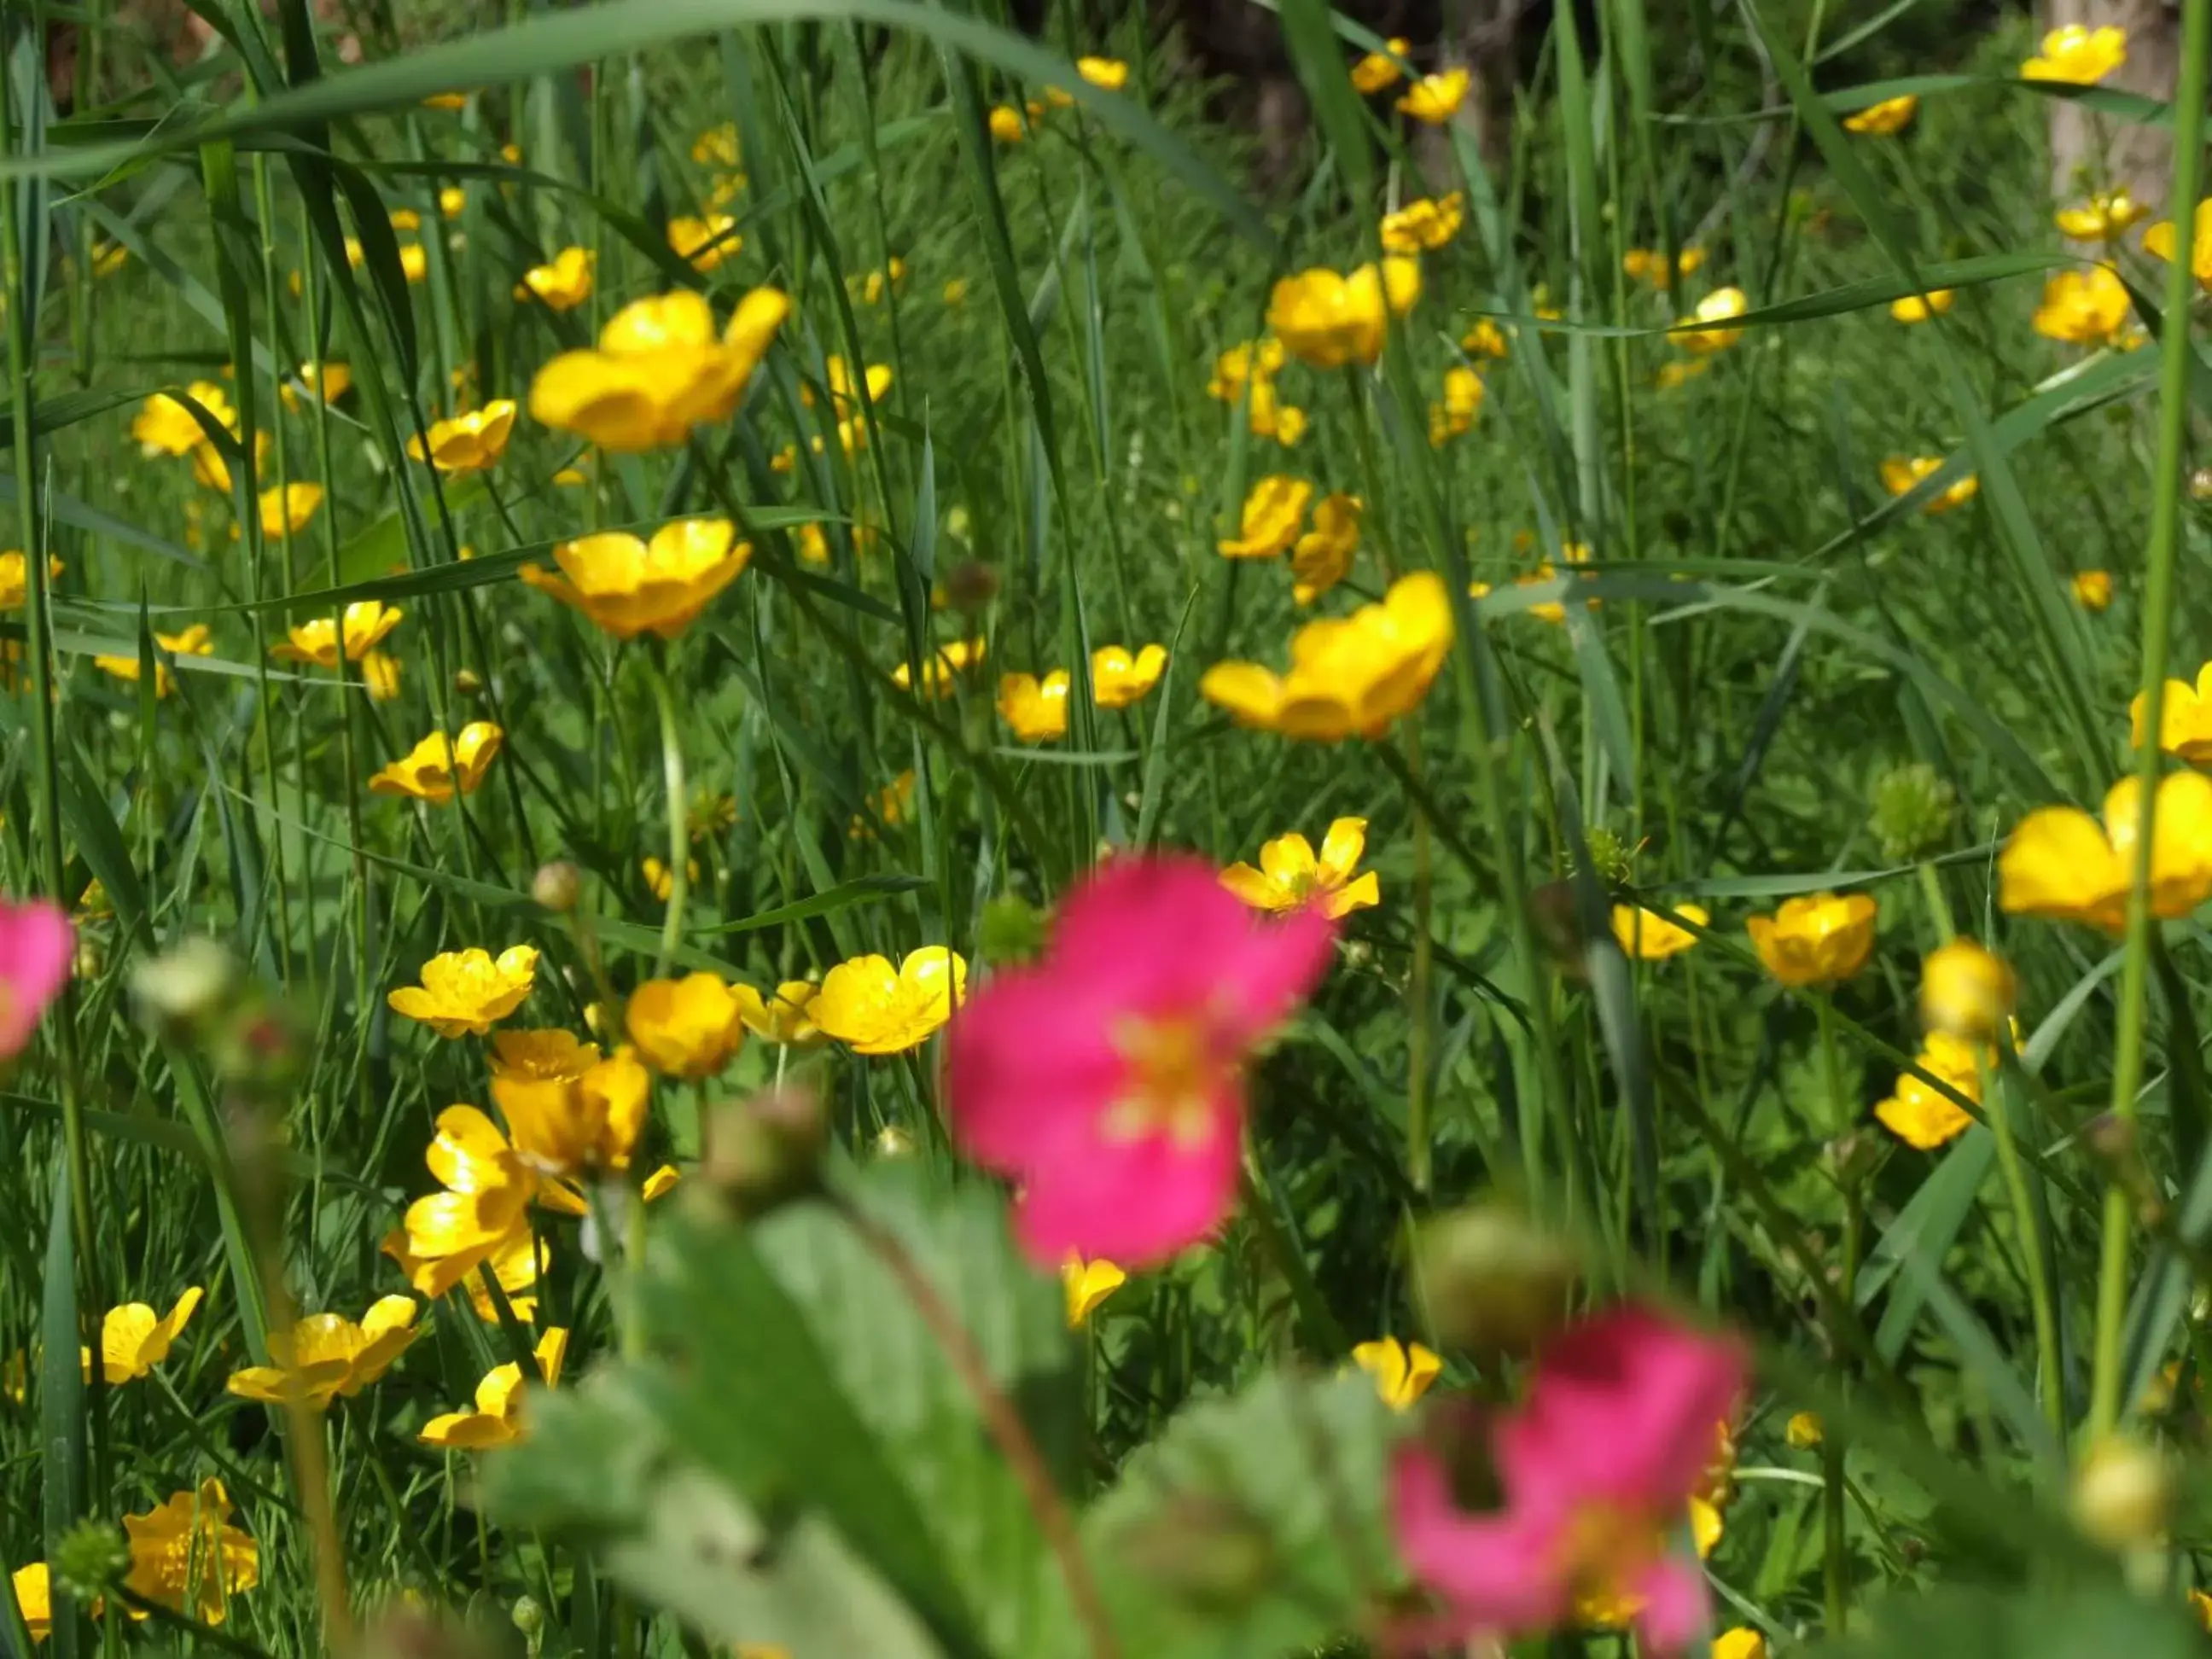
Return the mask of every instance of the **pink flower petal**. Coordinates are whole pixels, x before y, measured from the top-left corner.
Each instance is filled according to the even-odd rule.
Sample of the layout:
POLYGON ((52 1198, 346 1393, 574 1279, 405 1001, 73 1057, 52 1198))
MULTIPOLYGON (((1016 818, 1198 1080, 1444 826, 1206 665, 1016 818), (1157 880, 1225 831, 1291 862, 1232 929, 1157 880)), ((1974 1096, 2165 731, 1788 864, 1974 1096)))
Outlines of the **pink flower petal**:
POLYGON ((0 1060, 15 1055, 27 1045, 45 1010, 69 978, 74 955, 73 931, 68 917, 58 907, 42 900, 15 905, 0 898, 0 1060))
POLYGON ((1237 1192, 1241 1115, 1233 1101, 1223 1103, 1206 1140, 1188 1146, 1164 1133, 1123 1142, 1091 1132, 1058 1155, 1042 1160, 1031 1170, 1014 1218, 1018 1235, 1027 1254, 1042 1266, 1054 1267, 1070 1253, 1108 1257, 1131 1269, 1158 1264, 1201 1242, 1231 1213, 1237 1192))
POLYGON ((1678 1653, 1703 1638, 1710 1620, 1709 1595, 1704 1573, 1694 1560, 1671 1554, 1656 1559, 1629 1588, 1641 1605, 1635 1620, 1638 1633, 1646 1646, 1658 1654, 1678 1653))
POLYGON ((1103 1005, 1095 988, 1070 982, 1070 976, 1030 970, 997 975, 971 998, 949 1028, 945 1061, 945 1107, 953 1134, 964 1154, 986 1167, 1010 1176, 1025 1175, 1059 1152, 1071 1127, 1106 1111, 1121 1085, 1126 1066, 1111 1042, 1114 1008, 1103 1005))
POLYGON ((1559 1622, 1569 1611, 1572 1588, 1560 1570, 1566 1556, 1556 1531, 1510 1510, 1486 1515, 1469 1515, 1455 1504, 1443 1465, 1427 1447, 1410 1443, 1398 1450, 1392 1465, 1392 1511, 1401 1552, 1416 1577, 1449 1602, 1463 1631, 1502 1633, 1542 1628, 1559 1622))

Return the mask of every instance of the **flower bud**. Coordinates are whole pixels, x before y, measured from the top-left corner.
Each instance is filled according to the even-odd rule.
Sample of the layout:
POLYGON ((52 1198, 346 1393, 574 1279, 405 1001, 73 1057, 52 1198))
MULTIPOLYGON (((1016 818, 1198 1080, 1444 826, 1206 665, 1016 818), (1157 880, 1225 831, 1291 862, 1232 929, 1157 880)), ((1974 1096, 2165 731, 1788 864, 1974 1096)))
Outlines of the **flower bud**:
POLYGON ((532 890, 533 901, 545 910, 557 914, 565 914, 574 909, 580 896, 581 880, 580 873, 574 864, 564 860, 542 865, 533 878, 532 890))
POLYGON ((1971 1042, 1987 1042, 2012 1012, 2017 996, 2017 981, 2013 970, 2004 959, 1975 941, 1961 937, 1943 945, 1924 959, 1920 993, 1920 1010, 1923 1022, 1930 1031, 1940 1031, 1971 1042))
POLYGON ((1950 836, 1956 803, 1955 791, 1929 763, 1916 763, 1891 769, 1876 779, 1872 793, 1872 827, 1884 858, 1893 863, 1908 863, 1942 846, 1950 836))
POLYGON ((52 1561, 52 1580, 70 1595, 88 1602, 116 1588, 131 1568, 131 1554, 128 1543, 121 1530, 108 1522, 89 1517, 70 1525, 57 1540, 52 1561))
POLYGON ((945 576, 944 586, 948 606, 971 614, 986 609, 996 596, 1000 580, 990 567, 976 560, 965 560, 953 566, 945 576))
POLYGON ((1811 1449, 1822 1444, 1825 1436, 1824 1426, 1820 1418, 1811 1412, 1798 1412, 1789 1418, 1785 1429, 1785 1441, 1790 1447, 1798 1449, 1811 1449))
POLYGON ((483 690, 483 680, 475 671, 465 667, 456 671, 453 678, 454 690, 464 697, 474 697, 483 690))
POLYGON ((1634 850, 1615 830, 1595 824, 1586 830, 1584 838, 1590 872, 1602 885, 1618 886, 1632 879, 1634 850))
POLYGON ((1417 1245, 1417 1274, 1439 1343, 1479 1358, 1528 1352, 1564 1322, 1577 1267, 1571 1249, 1505 1204, 1492 1202, 1442 1216, 1425 1226, 1417 1245))
POLYGON ((2190 481, 2190 493, 2193 500, 2199 502, 2212 502, 2212 467, 2200 467, 2192 473, 2190 481))
POLYGON ((788 1082, 741 1100, 712 1107, 707 1152, 702 1165, 700 1184, 742 1218, 754 1218, 813 1188, 828 1137, 828 1120, 812 1089, 788 1082))
POLYGON ((900 1125, 891 1124, 884 1127, 875 1138, 873 1145, 876 1157, 887 1159, 898 1159, 912 1156, 915 1149, 915 1144, 911 1134, 900 1125))
POLYGON ((518 1598, 511 1611, 511 1620, 516 1630, 522 1635, 531 1651, 535 1652, 542 1638, 546 1621, 544 1610, 532 1596, 526 1594, 518 1598))
POLYGON ((1016 893, 1003 893, 985 902, 980 918, 978 941, 981 954, 996 964, 1009 965, 1033 961, 1043 948, 1046 928, 1044 915, 1033 905, 1016 893))
POLYGON ((2091 1447, 2075 1475, 2070 1505, 2077 1525, 2093 1540, 2117 1551, 2154 1543, 2165 1528, 2172 1498, 2172 1478, 2165 1461, 2152 1449, 2122 1435, 2109 1435, 2091 1447))

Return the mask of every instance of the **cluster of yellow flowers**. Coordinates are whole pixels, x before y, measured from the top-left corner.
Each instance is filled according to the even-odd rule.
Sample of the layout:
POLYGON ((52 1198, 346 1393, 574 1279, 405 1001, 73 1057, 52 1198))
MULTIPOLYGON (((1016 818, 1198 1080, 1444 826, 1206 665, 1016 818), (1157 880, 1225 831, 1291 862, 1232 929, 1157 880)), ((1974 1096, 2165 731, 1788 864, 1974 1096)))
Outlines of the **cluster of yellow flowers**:
MULTIPOLYGON (((995 704, 1001 717, 1024 743, 1035 744, 1055 740, 1066 735, 1068 724, 1067 702, 1072 683, 1069 671, 1056 667, 1040 676, 1018 672, 1001 676, 995 704)), ((1133 653, 1119 643, 1101 647, 1091 654, 1091 678, 1093 701, 1098 708, 1114 709, 1129 708, 1146 697, 1158 684, 1169 660, 1165 647, 1152 642, 1133 653)))

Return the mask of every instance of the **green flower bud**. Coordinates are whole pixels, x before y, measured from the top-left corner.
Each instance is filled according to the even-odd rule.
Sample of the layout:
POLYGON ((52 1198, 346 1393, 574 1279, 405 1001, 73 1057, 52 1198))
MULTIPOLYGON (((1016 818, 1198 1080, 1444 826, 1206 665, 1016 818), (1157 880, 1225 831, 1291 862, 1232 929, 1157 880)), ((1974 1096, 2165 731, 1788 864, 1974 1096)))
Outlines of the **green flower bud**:
POLYGON ((88 1518, 76 1522, 59 1534, 53 1554, 52 1567, 54 1582, 80 1601, 90 1601, 113 1589, 129 1571, 131 1559, 128 1543, 121 1529, 107 1521, 88 1518))
POLYGON ((1872 827, 1885 859, 1894 864, 1910 863, 1938 848, 1950 838, 1956 809, 1956 792, 1926 763, 1916 763, 1891 769, 1876 778, 1872 793, 1872 827))

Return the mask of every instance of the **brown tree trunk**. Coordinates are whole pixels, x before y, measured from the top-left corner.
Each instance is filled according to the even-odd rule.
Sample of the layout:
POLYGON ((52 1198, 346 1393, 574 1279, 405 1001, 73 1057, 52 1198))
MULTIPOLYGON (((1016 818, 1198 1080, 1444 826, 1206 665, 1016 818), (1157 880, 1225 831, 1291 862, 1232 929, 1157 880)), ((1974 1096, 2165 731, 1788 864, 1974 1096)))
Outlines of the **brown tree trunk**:
MULTIPOLYGON (((2166 130, 2097 118, 2077 103, 2055 99, 2051 104, 2051 190, 2057 200, 2079 199, 2092 189, 2124 189, 2137 201, 2164 209, 2170 185, 2171 140, 2166 130), (2104 137, 2101 154, 2097 138, 2100 127, 2104 137)), ((2045 27, 2054 29, 2069 23, 2120 27, 2128 33, 2128 62, 2104 84, 2166 100, 2174 95, 2179 53, 2179 9, 2171 0, 2045 0, 2045 27)))

